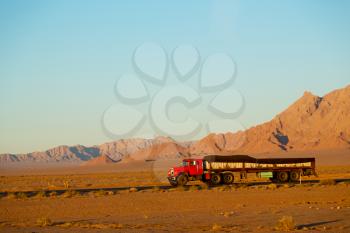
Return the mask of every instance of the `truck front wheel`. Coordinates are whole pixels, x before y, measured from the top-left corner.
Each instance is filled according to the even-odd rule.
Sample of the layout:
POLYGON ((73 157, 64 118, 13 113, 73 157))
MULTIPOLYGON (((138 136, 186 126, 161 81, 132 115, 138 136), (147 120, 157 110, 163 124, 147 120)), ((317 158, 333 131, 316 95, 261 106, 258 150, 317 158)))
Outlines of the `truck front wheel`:
POLYGON ((177 183, 179 186, 183 186, 187 184, 186 183, 188 182, 187 176, 183 175, 179 175, 177 178, 177 183))
POLYGON ((218 174, 212 174, 211 177, 210 182, 211 180, 211 184, 216 185, 220 184, 221 180, 221 176, 218 174))
POLYGON ((230 173, 224 173, 223 176, 223 180, 224 184, 232 184, 234 180, 234 176, 230 173))

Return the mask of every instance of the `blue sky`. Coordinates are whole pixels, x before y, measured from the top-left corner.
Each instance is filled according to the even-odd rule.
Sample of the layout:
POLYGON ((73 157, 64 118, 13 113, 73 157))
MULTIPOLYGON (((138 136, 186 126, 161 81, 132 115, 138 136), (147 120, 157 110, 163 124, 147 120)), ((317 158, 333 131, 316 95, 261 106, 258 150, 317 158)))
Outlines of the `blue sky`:
POLYGON ((233 87, 241 92, 245 99, 245 109, 237 119, 247 128, 269 120, 302 95, 306 89, 319 96, 350 83, 350 1, 313 0, 305 1, 300 0, 224 1, 123 1, 42 1, 38 0, 28 1, 0 1, 0 153, 7 152, 15 153, 42 150, 58 145, 66 144, 71 145, 79 144, 92 145, 112 140, 102 131, 101 118, 105 110, 116 101, 114 87, 117 77, 133 70, 132 57, 136 47, 145 42, 153 42, 162 46, 169 55, 177 45, 190 44, 197 48, 202 58, 218 52, 223 52, 231 55, 236 63, 237 69, 236 79, 233 87))

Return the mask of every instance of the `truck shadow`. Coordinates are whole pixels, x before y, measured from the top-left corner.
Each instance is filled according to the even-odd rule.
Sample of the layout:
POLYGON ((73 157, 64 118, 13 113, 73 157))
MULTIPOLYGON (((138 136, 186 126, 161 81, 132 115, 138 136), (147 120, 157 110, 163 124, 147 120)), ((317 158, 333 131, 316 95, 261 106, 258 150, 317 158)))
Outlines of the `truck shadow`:
POLYGON ((300 225, 297 226, 297 229, 310 228, 322 225, 326 225, 327 224, 342 221, 338 219, 336 220, 326 221, 316 222, 308 224, 304 224, 300 225))

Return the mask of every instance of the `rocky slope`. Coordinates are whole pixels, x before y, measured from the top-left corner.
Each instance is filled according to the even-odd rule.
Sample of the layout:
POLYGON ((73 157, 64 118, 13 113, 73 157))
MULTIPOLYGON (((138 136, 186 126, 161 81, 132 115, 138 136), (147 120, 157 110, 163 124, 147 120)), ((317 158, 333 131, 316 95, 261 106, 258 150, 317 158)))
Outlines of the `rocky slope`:
POLYGON ((327 149, 350 149, 350 85, 342 89, 336 90, 322 97, 316 96, 309 92, 305 92, 303 96, 288 108, 270 121, 260 125, 251 128, 243 132, 219 134, 211 134, 191 146, 191 154, 219 153, 225 153, 235 151, 250 153, 264 153, 284 151, 329 150, 327 149))
POLYGON ((86 161, 81 164, 83 166, 96 166, 101 165, 112 164, 117 162, 119 161, 116 161, 110 158, 110 157, 106 155, 102 155, 97 157, 96 157, 90 160, 86 161))

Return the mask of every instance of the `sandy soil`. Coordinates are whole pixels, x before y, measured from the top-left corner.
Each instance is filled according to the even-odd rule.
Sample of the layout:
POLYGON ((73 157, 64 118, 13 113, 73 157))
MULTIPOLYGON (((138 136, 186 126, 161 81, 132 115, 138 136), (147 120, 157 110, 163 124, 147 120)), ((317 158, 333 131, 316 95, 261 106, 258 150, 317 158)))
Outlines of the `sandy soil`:
POLYGON ((100 194, 96 193, 90 193, 83 195, 75 194, 71 197, 62 195, 53 197, 37 197, 18 199, 9 197, 0 199, 0 206, 1 232, 126 232, 202 232, 207 231, 230 232, 270 232, 275 231, 278 220, 285 216, 291 216, 295 222, 298 231, 317 232, 350 232, 350 185, 346 183, 341 183, 336 185, 324 185, 316 184, 298 185, 293 187, 285 186, 277 187, 271 186, 235 187, 217 187, 209 189, 197 190, 190 187, 190 190, 176 189, 165 190, 123 191, 100 194))

